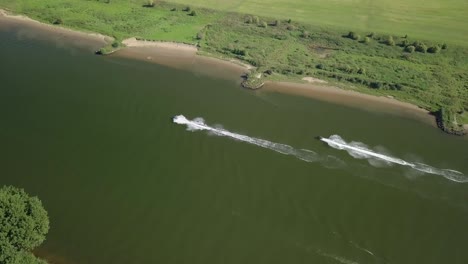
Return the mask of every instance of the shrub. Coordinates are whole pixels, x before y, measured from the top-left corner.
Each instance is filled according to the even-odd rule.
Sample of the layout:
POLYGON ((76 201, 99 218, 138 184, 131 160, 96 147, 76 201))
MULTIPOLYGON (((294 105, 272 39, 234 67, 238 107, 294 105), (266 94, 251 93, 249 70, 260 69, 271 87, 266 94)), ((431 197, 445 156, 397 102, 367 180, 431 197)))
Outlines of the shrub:
POLYGON ((260 27, 267 28, 267 23, 264 21, 263 20, 260 24, 260 27))
POLYGON ((360 39, 360 35, 359 35, 354 32, 350 31, 347 36, 349 38, 354 40, 358 40, 360 39))
POLYGON ((401 42, 400 46, 403 47, 405 47, 409 45, 409 41, 406 39, 405 39, 401 42))
POLYGON ((370 38, 369 37, 365 37, 364 39, 364 43, 370 43, 370 38))
POLYGON ((257 17, 259 16, 255 16, 253 17, 253 21, 255 24, 259 24, 260 22, 259 18, 257 17))
POLYGON ((375 34, 376 33, 372 32, 368 34, 367 37, 372 38, 376 37, 375 36, 375 34))
POLYGON ((292 31, 296 29, 297 28, 293 25, 288 25, 287 28, 287 30, 292 31))
POLYGON ((317 63, 316 68, 319 69, 323 70, 325 67, 323 64, 318 64, 317 63))
POLYGON ((193 10, 188 14, 191 16, 197 16, 197 12, 194 10, 193 10))
POLYGON ((442 49, 445 49, 443 50, 447 49, 447 44, 444 43, 442 46, 442 49))
POLYGON ((53 23, 54 25, 58 25, 63 23, 62 19, 60 18, 58 18, 54 20, 53 23))
POLYGON ((415 50, 419 52, 426 53, 427 49, 427 46, 423 43, 419 42, 415 42, 414 41, 413 46, 415 46, 415 50))
POLYGON ((177 9, 178 8, 174 7, 169 10, 171 11, 177 11, 177 9))
POLYGON ((247 16, 245 19, 245 23, 250 24, 254 23, 253 22, 253 18, 251 16, 247 16))
POLYGON ((274 26, 280 26, 281 24, 280 20, 276 20, 271 24, 274 26))
POLYGON ((189 12, 191 11, 191 8, 188 6, 184 8, 183 7, 182 11, 189 12))
POLYGON ((118 48, 120 45, 120 43, 116 41, 114 41, 111 46, 114 48, 118 48))
POLYGON ((416 49, 415 46, 411 45, 405 47, 405 51, 409 53, 413 53, 415 50, 416 49))
POLYGON ((386 44, 390 46, 395 46, 395 42, 392 36, 388 36, 386 40, 385 41, 386 44))
POLYGON ((196 38, 197 40, 201 40, 204 39, 205 35, 205 33, 203 32, 198 32, 196 38))
POLYGON ((361 68, 359 68, 357 72, 359 74, 365 74, 366 73, 365 69, 361 68))
POLYGON ((287 23, 291 23, 292 21, 293 20, 289 19, 288 18, 287 23))
POLYGON ((374 81, 370 83, 370 87, 372 88, 379 89, 384 85, 382 83, 377 81, 374 81))
POLYGON ((427 49, 427 52, 432 53, 436 53, 440 52, 441 48, 439 45, 434 45, 436 46, 432 46, 427 49))
POLYGON ((303 31, 301 34, 301 37, 304 38, 308 38, 310 35, 311 34, 307 31, 303 31))

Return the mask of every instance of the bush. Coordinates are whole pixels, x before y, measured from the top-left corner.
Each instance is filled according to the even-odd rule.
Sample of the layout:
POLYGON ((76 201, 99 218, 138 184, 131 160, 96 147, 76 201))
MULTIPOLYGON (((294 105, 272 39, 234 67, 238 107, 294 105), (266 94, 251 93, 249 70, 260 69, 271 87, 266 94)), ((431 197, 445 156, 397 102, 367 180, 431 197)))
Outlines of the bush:
POLYGON ((386 44, 390 46, 395 46, 395 42, 392 36, 388 36, 386 40, 385 41, 386 44))
POLYGON ((53 23, 54 25, 58 25, 63 23, 62 19, 60 18, 58 18, 54 20, 53 23))
POLYGON ((184 8, 183 7, 182 11, 189 12, 191 11, 191 8, 188 6, 184 8))
POLYGON ((292 31, 296 29, 296 27, 295 26, 290 24, 290 25, 287 26, 287 30, 292 31))
POLYGON ((301 34, 301 37, 304 38, 308 38, 310 35, 311 34, 307 31, 303 31, 301 34))
POLYGON ((120 45, 120 43, 116 41, 114 41, 111 46, 114 48, 118 48, 120 45))
POLYGON ((281 24, 280 20, 276 20, 271 24, 274 26, 280 26, 281 24))
POLYGON ((427 47, 424 43, 420 42, 416 41, 418 42, 414 42, 413 45, 414 47, 415 45, 415 50, 419 52, 426 53, 427 49, 427 47))
POLYGON ((194 10, 193 10, 188 14, 191 16, 197 16, 197 12, 194 10))
POLYGON ((288 18, 287 23, 291 23, 292 21, 293 20, 289 19, 288 18))
POLYGON ((260 23, 260 27, 267 28, 267 23, 264 21, 260 23))
POLYGON ((365 37, 364 39, 364 43, 370 43, 370 38, 369 37, 365 37))
POLYGON ((205 35, 205 33, 203 32, 198 32, 196 38, 197 40, 201 40, 204 39, 205 35))
POLYGON ((445 49, 443 50, 447 49, 447 44, 444 43, 442 46, 442 49, 445 49))
POLYGON ((259 18, 256 16, 255 16, 252 18, 254 23, 257 24, 261 23, 260 22, 259 18))
POLYGON ((177 9, 178 8, 174 7, 169 10, 171 11, 177 11, 177 9))
POLYGON ((384 85, 382 83, 377 81, 374 81, 370 83, 370 87, 372 88, 379 89, 384 85))
POLYGON ((409 53, 413 53, 415 50, 415 46, 411 45, 405 47, 405 51, 409 53))
POLYGON ((432 53, 439 53, 441 51, 441 47, 438 45, 434 45, 436 46, 432 46, 427 49, 427 52, 432 53))
POLYGON ((347 36, 349 38, 354 40, 358 40, 360 39, 360 35, 359 35, 354 32, 350 31, 347 36))
POLYGON ((251 24, 253 23, 253 18, 251 16, 247 16, 244 21, 246 22, 244 23, 251 24))
POLYGON ((366 73, 365 69, 361 68, 359 68, 357 72, 359 74, 365 74, 366 73))
POLYGON ((142 6, 147 7, 154 7, 155 5, 154 0, 147 0, 147 3, 144 5, 142 6))
POLYGON ((368 34, 367 37, 372 38, 376 37, 375 36, 375 34, 376 33, 372 32, 368 34))
POLYGON ((409 41, 406 39, 405 39, 401 42, 400 46, 403 47, 405 47, 409 45, 409 41))

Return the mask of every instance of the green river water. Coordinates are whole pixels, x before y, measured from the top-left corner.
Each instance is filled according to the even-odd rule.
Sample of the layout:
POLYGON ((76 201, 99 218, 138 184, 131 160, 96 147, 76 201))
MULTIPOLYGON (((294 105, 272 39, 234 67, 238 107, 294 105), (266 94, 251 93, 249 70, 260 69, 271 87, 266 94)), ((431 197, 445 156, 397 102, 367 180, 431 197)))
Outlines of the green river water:
POLYGON ((46 36, 16 27, 0 29, 0 185, 14 185, 40 197, 50 216, 51 228, 46 241, 36 253, 65 263, 165 263, 230 263, 234 264, 289 263, 412 263, 468 263, 468 183, 455 182, 441 175, 423 174, 407 166, 374 164, 350 156, 346 151, 332 148, 314 137, 340 135, 344 140, 362 142, 377 151, 412 162, 421 162, 434 167, 456 170, 468 175, 468 139, 446 134, 425 123, 394 115, 357 109, 304 98, 261 91, 254 92, 239 88, 238 80, 218 79, 190 71, 177 70, 155 64, 113 56, 103 57, 93 55, 92 49, 71 41, 48 41, 46 36), (173 123, 171 117, 183 113, 189 120, 201 116, 208 125, 233 132, 316 152, 314 163, 226 136, 217 136, 204 131, 187 131, 186 126, 173 123))

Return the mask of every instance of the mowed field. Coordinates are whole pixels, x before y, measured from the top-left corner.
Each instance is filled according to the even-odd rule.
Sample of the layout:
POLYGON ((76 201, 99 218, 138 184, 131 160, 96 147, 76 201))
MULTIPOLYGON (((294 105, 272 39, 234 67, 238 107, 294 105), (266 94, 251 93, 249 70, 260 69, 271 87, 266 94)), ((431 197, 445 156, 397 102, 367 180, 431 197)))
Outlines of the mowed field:
POLYGON ((395 35, 407 35, 416 38, 439 41, 464 45, 468 45, 468 0, 462 0, 189 0, 171 0, 168 2, 175 2, 183 4, 199 6, 221 10, 253 14, 281 19, 291 19, 306 23, 328 27, 339 28, 346 30, 353 30, 385 33, 395 35))

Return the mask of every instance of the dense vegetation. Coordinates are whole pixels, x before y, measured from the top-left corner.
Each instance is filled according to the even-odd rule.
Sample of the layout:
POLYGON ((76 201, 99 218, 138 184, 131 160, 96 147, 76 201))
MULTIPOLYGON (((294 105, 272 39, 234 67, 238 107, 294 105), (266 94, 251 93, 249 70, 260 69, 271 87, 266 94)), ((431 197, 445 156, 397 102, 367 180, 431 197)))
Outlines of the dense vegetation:
POLYGON ((36 197, 31 197, 21 189, 16 188, 9 186, 0 188, 0 264, 45 264, 46 262, 35 257, 30 251, 37 247, 45 240, 45 236, 49 229, 49 222, 47 213, 43 207, 41 201, 36 197))
MULTIPOLYGON (((410 21, 418 21, 410 25, 406 21, 387 23, 388 17, 375 18, 378 31, 349 30, 368 28, 359 26, 359 22, 349 24, 350 29, 329 21, 335 16, 324 22, 335 26, 324 27, 312 18, 308 21, 304 14, 283 12, 289 8, 273 12, 280 1, 271 1, 271 5, 265 4, 250 11, 252 15, 219 11, 157 1, 133 0, 45 0, 40 2, 21 0, 0 0, 0 7, 5 7, 42 21, 79 29, 97 32, 112 36, 118 40, 135 36, 143 39, 177 41, 199 45, 201 52, 207 55, 240 59, 256 66, 258 72, 265 72, 265 78, 273 80, 285 79, 298 80, 306 76, 315 76, 361 92, 392 96, 401 100, 410 102, 435 113, 442 109, 450 119, 442 122, 447 131, 461 130, 461 125, 468 122, 468 50, 466 29, 459 22, 464 20, 463 10, 467 6, 457 0, 451 0, 452 8, 447 2, 439 5, 440 11, 454 16, 441 23, 427 18, 425 9, 413 9, 410 21), (424 27, 411 27, 422 21, 426 23, 424 27), (266 14, 272 17, 257 16, 257 14, 266 14), (318 26, 308 22, 316 22, 318 26)), ((355 16, 332 2, 326 8, 335 10, 329 14, 339 13, 344 21, 355 16)), ((242 6, 252 5, 252 1, 234 1, 230 4, 239 2, 239 11, 245 11, 242 6)), ((415 1, 406 1, 403 6, 415 7, 415 1)), ((424 5, 432 10, 432 0, 424 5)), ((298 1, 298 5, 309 6, 305 1, 298 1)), ((112 46, 108 46, 103 52, 112 51, 112 46)), ((323 7, 325 1, 314 1, 323 7)), ((312 14, 318 11, 305 9, 312 14)), ((376 10, 383 10, 379 3, 376 10)), ((211 2, 194 1, 199 4, 211 2)), ((359 5, 353 4, 353 10, 359 5)))

